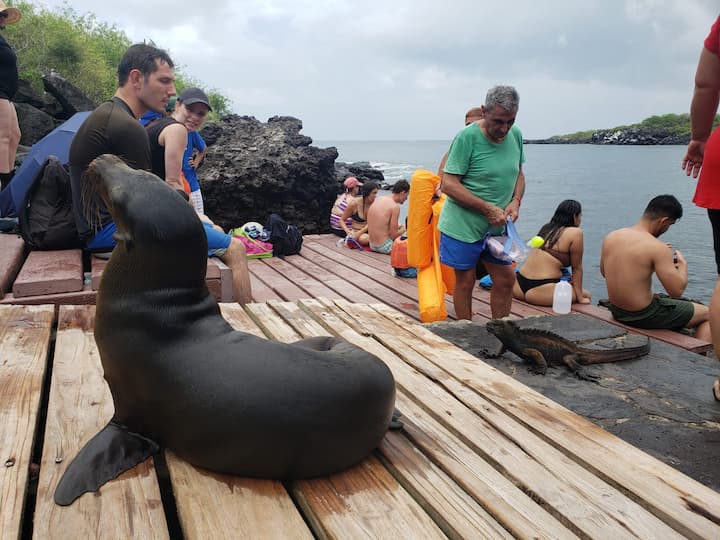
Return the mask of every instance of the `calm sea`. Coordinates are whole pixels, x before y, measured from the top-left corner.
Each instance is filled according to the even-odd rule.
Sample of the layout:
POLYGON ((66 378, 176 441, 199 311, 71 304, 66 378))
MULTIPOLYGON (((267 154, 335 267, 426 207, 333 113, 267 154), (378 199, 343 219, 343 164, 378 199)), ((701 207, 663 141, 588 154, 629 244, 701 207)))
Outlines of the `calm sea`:
MULTIPOLYGON (((696 181, 687 178, 680 168, 680 162, 684 154, 685 146, 606 146, 584 145, 525 145, 526 161, 524 168, 527 186, 517 227, 522 237, 527 239, 535 235, 541 226, 550 219, 558 203, 565 199, 575 199, 582 203, 585 246, 584 265, 585 271, 584 286, 591 291, 594 301, 607 296, 604 281, 599 271, 599 256, 602 239, 612 229, 635 224, 649 200, 656 195, 667 193, 675 195, 684 206, 684 217, 661 238, 684 254, 689 264, 689 282, 685 296, 708 302, 717 277, 714 260, 711 228, 705 211, 691 203, 696 181)), ((335 146, 340 154, 338 160, 346 162, 365 161, 382 170, 389 184, 401 178, 409 179, 414 169, 423 168, 435 171, 442 156, 449 146, 449 141, 429 141, 355 142, 316 141, 313 145, 321 147, 335 146)), ((656 292, 663 292, 661 285, 656 281, 656 292)))

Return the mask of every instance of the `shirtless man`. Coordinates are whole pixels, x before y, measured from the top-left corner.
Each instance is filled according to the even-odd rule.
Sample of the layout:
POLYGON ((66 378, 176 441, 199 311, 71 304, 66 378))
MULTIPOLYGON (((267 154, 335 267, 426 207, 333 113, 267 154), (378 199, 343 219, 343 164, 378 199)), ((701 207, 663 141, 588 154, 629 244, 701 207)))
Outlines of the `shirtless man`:
POLYGON ((400 180, 393 186, 391 196, 377 198, 368 210, 367 219, 369 242, 369 246, 372 251, 390 255, 394 239, 402 235, 405 231, 405 226, 398 223, 400 207, 408 198, 409 190, 409 183, 405 180, 400 180))
POLYGON ((601 274, 605 277, 610 303, 610 309, 615 319, 622 323, 640 328, 659 328, 676 330, 696 327, 695 336, 699 339, 710 341, 709 311, 707 306, 679 299, 687 285, 688 279, 687 261, 679 251, 671 252, 670 246, 657 238, 669 229, 682 215, 682 206, 673 195, 660 195, 650 201, 638 223, 633 226, 614 231, 607 235, 602 244, 600 266, 601 274), (670 298, 660 298, 652 293, 652 274, 657 276, 670 298))

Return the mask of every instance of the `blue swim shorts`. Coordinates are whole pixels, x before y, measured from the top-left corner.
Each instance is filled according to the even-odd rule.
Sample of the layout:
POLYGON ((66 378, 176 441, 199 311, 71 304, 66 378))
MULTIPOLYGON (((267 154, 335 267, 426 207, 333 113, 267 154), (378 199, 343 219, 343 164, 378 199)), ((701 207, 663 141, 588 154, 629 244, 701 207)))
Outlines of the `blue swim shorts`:
MULTIPOLYGON (((202 222, 206 233, 208 244, 208 256, 222 257, 226 252, 231 242, 232 237, 213 228, 212 225, 206 222, 202 222)), ((113 234, 117 231, 114 222, 110 222, 96 233, 95 237, 86 245, 88 249, 94 251, 111 250, 116 244, 113 234)))
POLYGON ((503 260, 495 257, 485 248, 485 243, 484 239, 471 243, 467 243, 453 238, 441 232, 440 247, 440 262, 448 266, 458 270, 464 270, 475 269, 479 259, 487 263, 505 266, 511 265, 512 261, 503 260))

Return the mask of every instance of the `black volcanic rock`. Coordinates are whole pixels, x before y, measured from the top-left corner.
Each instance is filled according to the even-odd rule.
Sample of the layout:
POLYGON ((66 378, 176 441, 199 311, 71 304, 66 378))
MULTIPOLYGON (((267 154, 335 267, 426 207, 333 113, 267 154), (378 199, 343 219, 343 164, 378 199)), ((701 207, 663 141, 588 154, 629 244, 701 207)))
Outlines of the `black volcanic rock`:
POLYGON ((362 183, 369 181, 374 181, 384 187, 385 185, 385 179, 382 171, 374 167, 367 161, 350 163, 338 162, 335 165, 336 174, 340 190, 342 191, 342 182, 349 176, 354 176, 362 183))
POLYGON ((21 135, 20 144, 30 146, 54 129, 60 122, 41 110, 25 103, 14 103, 18 119, 21 135))
POLYGON ((253 117, 230 115, 200 132, 209 145, 205 160, 198 172, 207 215, 225 229, 237 227, 249 221, 264 223, 270 213, 278 213, 289 223, 296 225, 306 234, 327 232, 329 228, 329 214, 338 190, 334 164, 338 154, 335 148, 323 149, 311 146, 312 138, 299 134, 303 122, 293 117, 274 117, 264 124, 253 117))
POLYGON ((61 118, 68 119, 78 112, 93 110, 97 105, 78 89, 78 88, 58 74, 52 72, 43 76, 43 84, 46 91, 56 98, 63 108, 61 118))

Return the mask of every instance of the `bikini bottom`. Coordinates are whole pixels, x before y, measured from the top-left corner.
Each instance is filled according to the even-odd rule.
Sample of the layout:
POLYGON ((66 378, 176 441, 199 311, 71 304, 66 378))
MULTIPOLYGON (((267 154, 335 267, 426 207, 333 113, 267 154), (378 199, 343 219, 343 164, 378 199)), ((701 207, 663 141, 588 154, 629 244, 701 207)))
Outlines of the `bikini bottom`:
POLYGON ((524 295, 530 290, 537 287, 545 284, 554 283, 558 283, 561 278, 536 279, 529 279, 525 277, 519 272, 516 272, 516 278, 518 283, 524 295))

